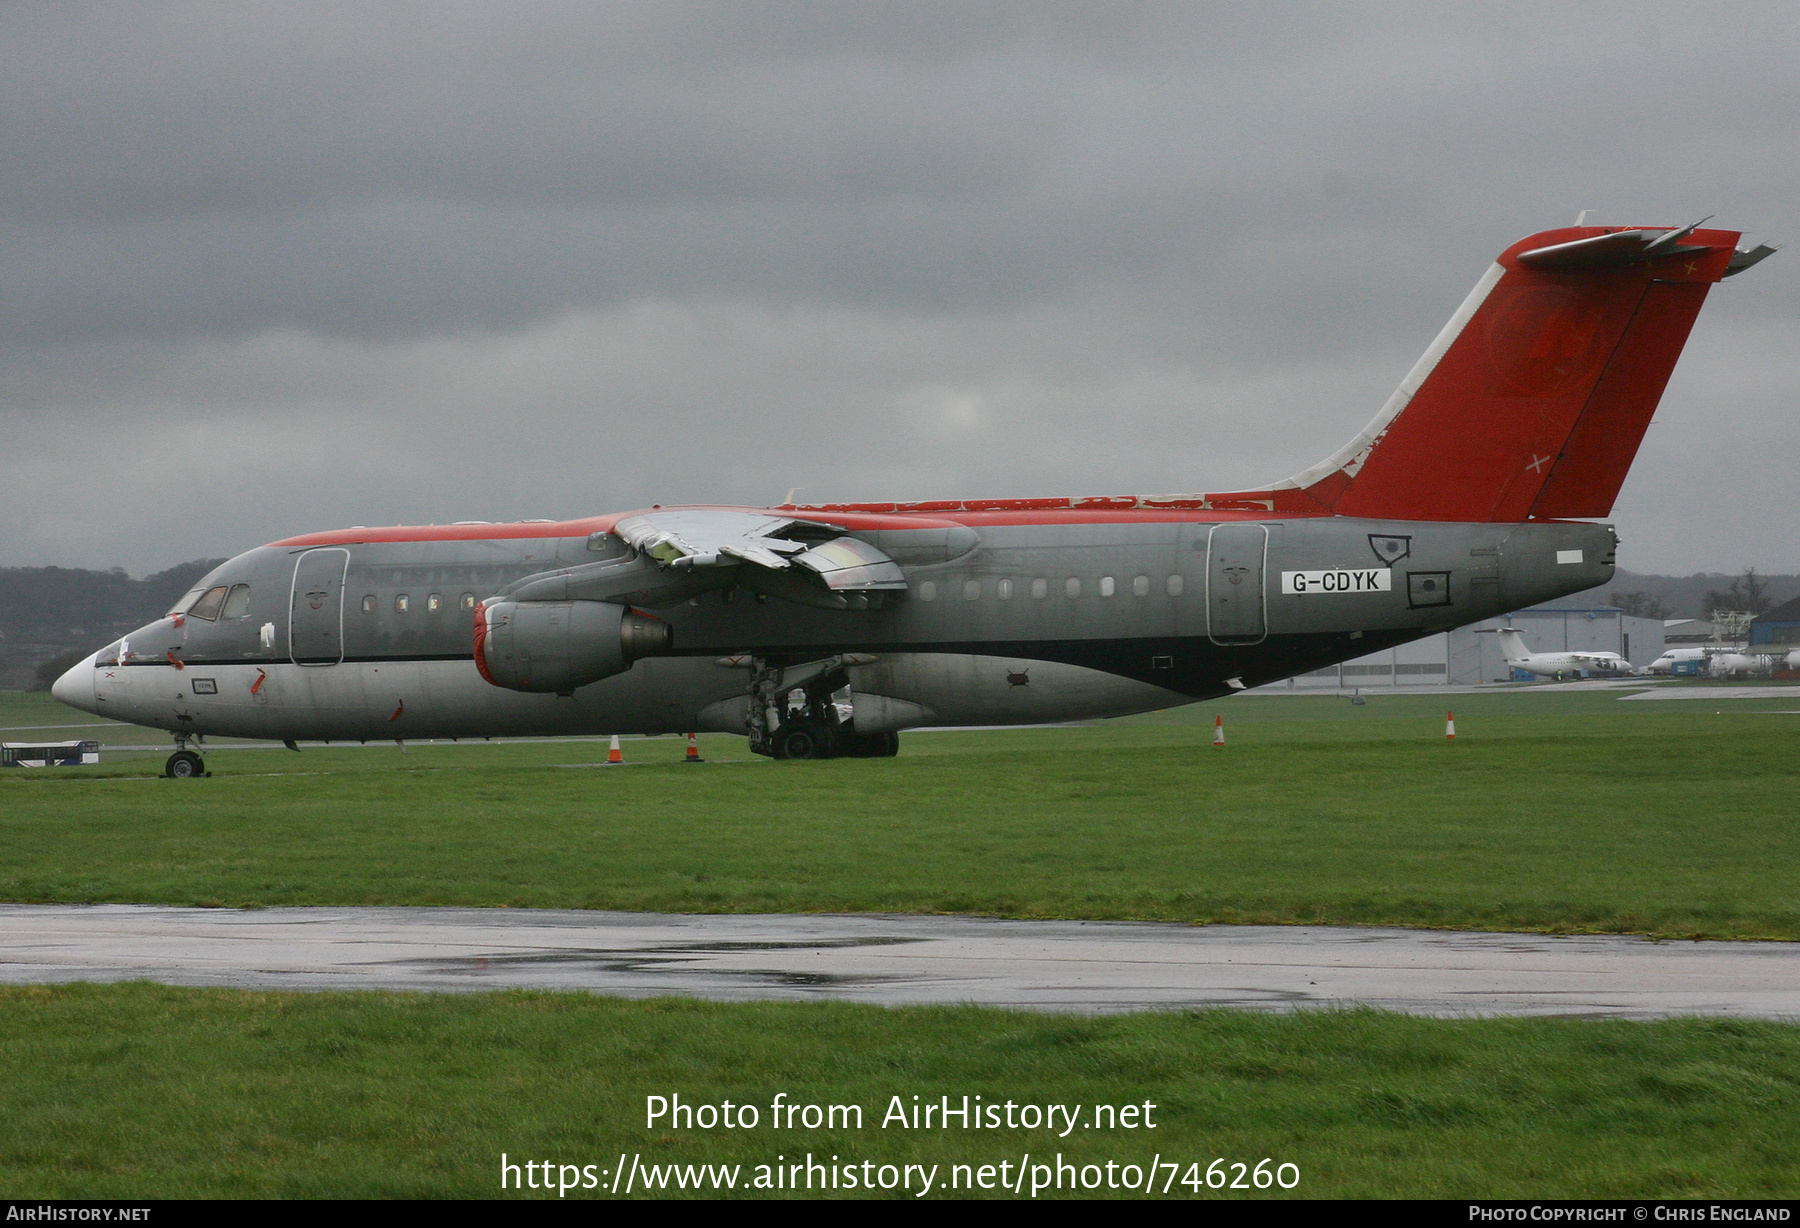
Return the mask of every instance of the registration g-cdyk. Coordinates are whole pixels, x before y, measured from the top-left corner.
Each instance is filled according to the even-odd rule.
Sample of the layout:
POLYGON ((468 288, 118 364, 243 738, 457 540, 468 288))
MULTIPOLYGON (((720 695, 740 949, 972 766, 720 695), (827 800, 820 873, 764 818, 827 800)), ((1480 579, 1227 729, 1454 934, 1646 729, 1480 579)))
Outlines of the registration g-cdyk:
POLYGON ((1282 594, 1389 592, 1392 584, 1392 570, 1387 568, 1372 569, 1338 569, 1282 571, 1282 594))

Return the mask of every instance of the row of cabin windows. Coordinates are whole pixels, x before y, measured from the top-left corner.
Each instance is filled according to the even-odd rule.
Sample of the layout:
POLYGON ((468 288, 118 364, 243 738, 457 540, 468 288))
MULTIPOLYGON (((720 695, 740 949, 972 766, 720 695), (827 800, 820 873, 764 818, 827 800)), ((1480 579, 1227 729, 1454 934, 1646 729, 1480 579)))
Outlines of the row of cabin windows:
MULTIPOLYGON (((441 612, 446 606, 446 598, 441 593, 430 593, 425 599, 426 612, 435 613, 441 612)), ((397 594, 394 600, 394 610, 398 613, 407 613, 411 610, 412 599, 408 593, 397 594)), ((361 607, 364 614, 375 614, 379 603, 376 594, 367 594, 362 598, 361 607)), ((465 592, 460 596, 459 607, 463 612, 472 612, 477 604, 474 593, 465 592)))
POLYGON ((240 619, 249 615, 250 587, 247 583, 228 586, 219 586, 203 591, 184 609, 179 605, 170 613, 207 621, 240 619))
MULTIPOLYGON (((1015 594, 1015 581, 1010 578, 1001 578, 993 584, 993 593, 999 600, 1010 600, 1015 594)), ((1162 589, 1170 598, 1183 595, 1185 584, 1182 574, 1170 574, 1165 581, 1162 589)), ((962 583, 962 595, 965 600, 979 600, 984 594, 984 584, 981 580, 970 579, 962 583)), ((1150 596, 1152 584, 1149 576, 1139 575, 1130 581, 1131 593, 1138 597, 1150 596)), ((1067 577, 1062 584, 1063 596, 1072 599, 1079 598, 1083 591, 1083 581, 1077 577, 1067 577)), ((1033 599, 1047 598, 1051 583, 1044 577, 1031 579, 1028 590, 1033 599)), ((1098 595, 1104 598, 1113 597, 1117 591, 1117 584, 1113 576, 1101 576, 1097 584, 1098 595)), ((928 580, 919 584, 917 595, 919 600, 928 602, 937 599, 938 589, 936 582, 928 580)))

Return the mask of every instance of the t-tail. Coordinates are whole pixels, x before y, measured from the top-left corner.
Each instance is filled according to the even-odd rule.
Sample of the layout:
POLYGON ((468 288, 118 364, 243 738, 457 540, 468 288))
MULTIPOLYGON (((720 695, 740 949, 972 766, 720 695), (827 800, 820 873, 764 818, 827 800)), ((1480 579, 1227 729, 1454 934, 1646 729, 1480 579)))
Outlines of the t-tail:
POLYGON ((1510 628, 1503 628, 1497 631, 1503 658, 1509 666, 1520 666, 1532 655, 1518 630, 1510 628))
POLYGON ((1709 287, 1773 254, 1769 246, 1737 251, 1738 232, 1703 228, 1699 223, 1683 228, 1574 227, 1538 233, 1505 249, 1369 426, 1329 460, 1267 490, 1268 506, 1386 519, 1516 523, 1530 520, 1608 516, 1709 287))

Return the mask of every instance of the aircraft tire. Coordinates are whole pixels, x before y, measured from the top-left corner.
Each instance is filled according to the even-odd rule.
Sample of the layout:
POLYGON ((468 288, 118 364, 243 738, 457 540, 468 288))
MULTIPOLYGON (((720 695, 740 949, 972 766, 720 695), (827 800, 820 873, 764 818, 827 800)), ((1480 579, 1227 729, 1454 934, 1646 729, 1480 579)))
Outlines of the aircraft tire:
POLYGON ((175 779, 185 779, 205 776, 204 762, 199 755, 191 751, 176 751, 165 763, 165 777, 175 779))
POLYGON ((820 723, 806 721, 784 726, 775 738, 774 757, 782 759, 825 759, 835 757, 842 752, 836 731, 820 723))

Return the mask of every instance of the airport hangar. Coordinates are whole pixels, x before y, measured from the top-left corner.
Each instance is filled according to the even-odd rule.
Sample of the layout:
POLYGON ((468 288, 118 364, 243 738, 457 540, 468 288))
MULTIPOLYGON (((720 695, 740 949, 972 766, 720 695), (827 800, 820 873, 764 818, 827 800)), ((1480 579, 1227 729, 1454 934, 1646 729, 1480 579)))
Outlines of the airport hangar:
POLYGON ((1312 690, 1478 684, 1513 681, 1539 681, 1534 675, 1515 676, 1503 659, 1495 631, 1509 627, 1520 632, 1531 650, 1538 652, 1613 651, 1641 668, 1656 660, 1665 649, 1663 620, 1629 616, 1617 607, 1552 603, 1495 617, 1303 675, 1262 689, 1312 690))
POLYGON ((1756 617, 1749 625, 1749 643, 1752 647, 1762 645, 1777 645, 1800 646, 1800 598, 1795 598, 1756 617))

